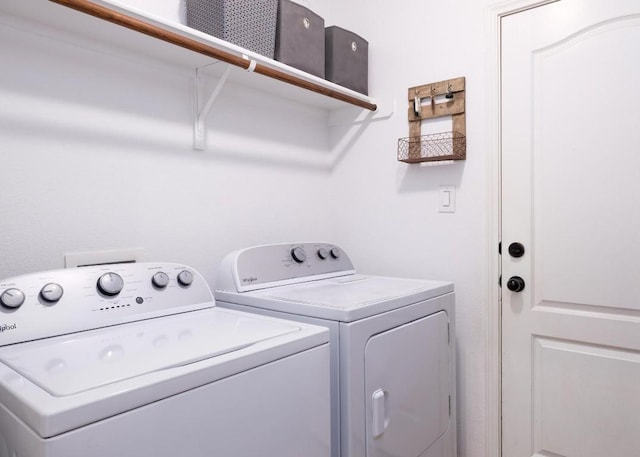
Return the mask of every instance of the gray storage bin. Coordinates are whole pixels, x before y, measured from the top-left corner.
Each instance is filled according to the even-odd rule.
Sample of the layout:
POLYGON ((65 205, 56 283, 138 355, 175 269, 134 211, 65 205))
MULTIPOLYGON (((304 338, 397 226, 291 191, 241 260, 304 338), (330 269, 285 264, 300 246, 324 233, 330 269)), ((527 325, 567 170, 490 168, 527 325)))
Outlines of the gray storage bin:
POLYGON ((352 32, 336 26, 326 27, 325 36, 325 73, 326 79, 337 84, 363 94, 368 95, 368 42, 356 34, 352 32))
POLYGON ((279 0, 276 38, 275 59, 286 64, 311 74, 324 78, 325 72, 325 31, 323 18, 307 8, 289 0, 279 0))
POLYGON ((270 58, 274 58, 277 12, 277 6, 278 0, 187 0, 186 7, 188 26, 270 58))

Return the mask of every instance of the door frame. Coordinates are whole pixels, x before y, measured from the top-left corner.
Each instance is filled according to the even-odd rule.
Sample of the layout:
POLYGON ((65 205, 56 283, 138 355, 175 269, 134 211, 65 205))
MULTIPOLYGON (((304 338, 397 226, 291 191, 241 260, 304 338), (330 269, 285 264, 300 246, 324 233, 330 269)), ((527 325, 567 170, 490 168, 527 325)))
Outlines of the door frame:
POLYGON ((500 258, 498 251, 498 244, 501 238, 501 134, 501 21, 503 17, 562 0, 510 0, 489 5, 487 12, 486 44, 487 48, 485 73, 486 77, 486 157, 488 192, 488 262, 488 297, 486 313, 486 425, 486 457, 502 457, 502 429, 501 424, 502 394, 501 373, 502 369, 501 358, 501 291, 498 285, 498 279, 501 273, 500 258))

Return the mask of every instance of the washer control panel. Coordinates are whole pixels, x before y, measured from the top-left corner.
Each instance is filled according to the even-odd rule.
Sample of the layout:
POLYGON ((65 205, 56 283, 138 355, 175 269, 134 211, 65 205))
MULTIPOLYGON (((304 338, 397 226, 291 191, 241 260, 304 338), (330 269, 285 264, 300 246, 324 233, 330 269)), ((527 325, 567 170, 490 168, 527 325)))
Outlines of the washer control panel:
POLYGON ((222 290, 235 291, 246 291, 281 285, 288 282, 301 282, 320 277, 340 276, 354 273, 354 268, 349 258, 343 250, 335 245, 327 243, 294 243, 259 246, 253 247, 234 252, 224 258, 220 268, 217 287, 222 290), (232 272, 233 278, 228 275, 232 272))
POLYGON ((8 278, 0 281, 0 346, 108 326, 214 306, 212 294, 204 278, 194 269, 184 265, 171 263, 133 263, 86 267, 41 272, 8 278))

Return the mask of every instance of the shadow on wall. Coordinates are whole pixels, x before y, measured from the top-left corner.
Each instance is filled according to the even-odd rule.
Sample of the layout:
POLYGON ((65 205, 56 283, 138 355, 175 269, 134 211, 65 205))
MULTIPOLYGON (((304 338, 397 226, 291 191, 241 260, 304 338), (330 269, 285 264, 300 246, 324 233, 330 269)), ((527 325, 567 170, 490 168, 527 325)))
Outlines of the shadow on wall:
POLYGON ((351 149, 370 124, 366 121, 345 126, 330 126, 329 112, 270 94, 263 94, 252 88, 233 84, 229 84, 227 93, 221 95, 206 123, 207 134, 205 151, 213 157, 223 158, 230 161, 297 168, 326 172, 330 172, 351 149))
POLYGON ((332 153, 328 164, 330 169, 333 170, 346 156, 348 152, 352 149, 359 139, 370 126, 368 123, 362 123, 347 129, 342 128, 341 133, 332 140, 331 147, 332 153))
POLYGON ((311 171, 329 172, 350 149, 368 125, 363 124, 343 130, 335 137, 329 124, 328 112, 250 88, 232 84, 227 85, 205 123, 207 133, 205 152, 193 150, 193 133, 195 116, 195 88, 194 75, 165 72, 143 60, 138 61, 93 47, 89 42, 68 43, 33 31, 0 26, 0 49, 3 55, 3 71, 0 75, 0 94, 6 102, 0 108, 0 117, 4 129, 12 134, 36 140, 44 145, 52 142, 64 144, 79 143, 95 150, 121 149, 138 154, 190 154, 197 159, 235 161, 256 165, 301 168, 311 171))
POLYGON ((444 161, 442 162, 426 162, 418 164, 405 164, 398 161, 397 176, 398 189, 400 193, 407 193, 429 191, 435 191, 443 184, 459 186, 462 180, 466 161, 444 161))
MULTIPOLYGON (((376 113, 346 104, 342 107, 329 110, 287 98, 288 90, 282 94, 279 90, 281 83, 272 86, 271 90, 263 91, 253 87, 231 82, 226 84, 216 99, 213 108, 206 121, 207 136, 205 150, 226 153, 243 161, 247 160, 284 165, 293 165, 331 171, 351 149, 371 123, 376 113)), ((211 94, 220 79, 220 71, 216 74, 214 70, 200 87, 199 106, 205 105, 205 99, 202 94, 211 94)), ((244 74, 242 70, 231 69, 244 74)))

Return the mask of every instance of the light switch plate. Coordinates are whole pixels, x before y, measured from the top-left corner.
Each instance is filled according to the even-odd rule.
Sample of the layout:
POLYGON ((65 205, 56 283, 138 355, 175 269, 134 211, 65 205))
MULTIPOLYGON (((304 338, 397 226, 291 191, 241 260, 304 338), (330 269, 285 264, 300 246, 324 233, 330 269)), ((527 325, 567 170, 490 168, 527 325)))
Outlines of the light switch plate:
POLYGON ((456 190, 455 186, 444 185, 439 187, 438 198, 438 204, 439 212, 446 213, 454 213, 456 206, 456 190))

